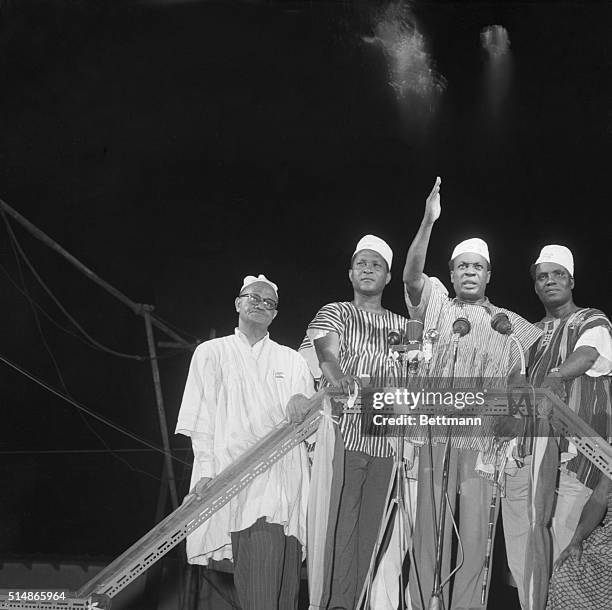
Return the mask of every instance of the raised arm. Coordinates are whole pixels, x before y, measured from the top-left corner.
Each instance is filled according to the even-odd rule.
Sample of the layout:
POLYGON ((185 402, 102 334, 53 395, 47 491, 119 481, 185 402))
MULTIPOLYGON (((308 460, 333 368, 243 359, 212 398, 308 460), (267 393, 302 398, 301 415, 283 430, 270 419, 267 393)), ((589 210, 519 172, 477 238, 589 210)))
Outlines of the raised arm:
POLYGON ((413 240, 411 245, 408 251, 403 274, 403 280, 411 301, 414 305, 419 304, 424 284, 423 273, 425 263, 427 250, 433 225, 440 215, 441 210, 440 197, 440 192, 441 178, 437 177, 433 188, 426 201, 425 212, 419 229, 413 240))

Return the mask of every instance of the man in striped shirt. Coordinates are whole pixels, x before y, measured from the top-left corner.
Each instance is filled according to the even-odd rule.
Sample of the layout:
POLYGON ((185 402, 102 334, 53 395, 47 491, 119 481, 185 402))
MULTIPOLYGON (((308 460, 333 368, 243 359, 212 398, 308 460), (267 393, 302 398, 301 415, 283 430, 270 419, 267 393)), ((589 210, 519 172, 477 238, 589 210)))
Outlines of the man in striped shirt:
MULTIPOLYGON (((483 240, 475 238, 462 241, 454 250, 449 261, 450 277, 456 296, 452 299, 440 281, 423 273, 431 231, 441 212, 439 177, 427 201, 421 225, 409 249, 404 270, 405 298, 411 317, 424 321, 424 337, 433 337, 431 360, 421 369, 429 378, 429 383, 461 383, 463 388, 504 387, 508 377, 520 358, 519 351, 509 336, 496 332, 492 326, 492 316, 499 314, 507 316, 512 324, 514 335, 525 351, 539 338, 540 331, 515 313, 493 306, 484 293, 492 275, 488 246, 483 240), (466 319, 470 330, 461 339, 454 326, 458 318, 466 319)), ((451 445, 448 478, 448 498, 453 512, 459 494, 459 532, 464 558, 455 575, 449 604, 449 575, 451 571, 452 519, 446 518, 440 581, 447 584, 434 592, 435 546, 437 509, 432 504, 432 496, 439 508, 441 500, 441 471, 445 445, 446 430, 434 429, 431 453, 424 448, 420 449, 416 526, 413 542, 415 561, 410 578, 410 588, 413 610, 427 609, 430 596, 444 596, 444 607, 450 610, 486 608, 486 599, 481 604, 482 584, 487 576, 484 565, 487 543, 487 533, 493 486, 489 480, 495 469, 496 452, 493 440, 492 424, 483 418, 486 425, 454 428, 450 436, 451 445)))
MULTIPOLYGON (((601 472, 565 439, 561 439, 558 446, 554 439, 543 436, 530 441, 531 429, 522 444, 521 463, 527 464, 521 468, 507 469, 506 492, 502 505, 508 562, 518 588, 522 608, 544 608, 551 564, 569 544, 576 529, 583 508, 601 476, 601 472), (534 548, 533 524, 542 524, 543 540, 548 540, 548 531, 544 528, 550 523, 552 555, 549 548, 534 548), (532 441, 537 441, 538 466, 531 481, 532 441)), ((612 325, 608 317, 599 309, 579 307, 573 301, 574 275, 574 257, 566 246, 546 245, 531 269, 535 291, 545 309, 545 317, 536 325, 544 331, 540 340, 532 349, 529 356, 529 381, 537 387, 549 388, 557 394, 586 422, 607 441, 612 437, 612 406, 611 393, 612 357, 612 325)))
MULTIPOLYGON (((314 345, 322 376, 322 385, 340 388, 347 393, 353 392, 365 376, 373 386, 395 385, 400 373, 398 364, 389 358, 388 338, 390 331, 405 332, 407 319, 384 308, 382 304, 383 291, 391 278, 392 250, 381 238, 367 234, 358 243, 352 258, 348 275, 353 289, 353 301, 329 303, 320 309, 308 327, 307 336, 314 345)), ((345 449, 344 456, 344 482, 341 490, 335 531, 329 531, 334 538, 333 563, 331 567, 331 589, 321 608, 352 610, 356 607, 368 570, 384 508, 384 503, 392 470, 392 449, 383 433, 363 434, 362 429, 362 416, 357 414, 345 414, 341 420, 340 427, 345 449)))

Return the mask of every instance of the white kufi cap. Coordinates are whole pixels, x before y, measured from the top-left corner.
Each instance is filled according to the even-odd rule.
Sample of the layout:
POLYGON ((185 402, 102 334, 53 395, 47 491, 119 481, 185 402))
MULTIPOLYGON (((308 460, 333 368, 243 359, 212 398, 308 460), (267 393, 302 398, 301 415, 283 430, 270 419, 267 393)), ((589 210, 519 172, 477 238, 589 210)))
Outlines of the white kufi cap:
POLYGON ((459 243, 455 248, 451 256, 451 260, 455 259, 459 254, 472 253, 481 255, 484 258, 490 263, 490 257, 488 247, 486 242, 479 238, 470 238, 459 243))
POLYGON ((272 287, 276 293, 278 298, 278 289, 277 285, 269 280, 262 274, 256 277, 251 275, 244 277, 243 284, 240 290, 241 293, 245 288, 254 283, 258 282, 265 283, 272 287))
POLYGON ((555 263, 564 267, 573 278, 574 272, 574 264, 572 252, 567 247, 559 245, 548 245, 543 247, 538 258, 534 264, 536 265, 545 262, 555 263))
POLYGON ((392 250, 386 242, 380 238, 373 235, 369 234, 361 238, 356 247, 353 256, 359 252, 359 251, 368 249, 376 252, 381 255, 386 262, 389 270, 391 269, 393 254, 392 250))

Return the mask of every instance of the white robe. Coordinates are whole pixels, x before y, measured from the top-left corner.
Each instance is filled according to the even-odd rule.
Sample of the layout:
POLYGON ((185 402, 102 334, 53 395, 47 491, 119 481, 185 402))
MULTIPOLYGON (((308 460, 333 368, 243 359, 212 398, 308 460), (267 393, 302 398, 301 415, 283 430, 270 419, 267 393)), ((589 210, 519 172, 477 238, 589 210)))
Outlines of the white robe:
MULTIPOLYGON (((280 424, 287 421, 286 406, 291 396, 300 393, 310 397, 314 392, 313 381, 305 361, 296 351, 272 341, 268 335, 252 347, 243 333, 236 328, 235 334, 206 342, 198 346, 193 356, 179 413, 176 432, 191 437, 195 456, 190 488, 203 477, 215 477, 247 450, 280 424)), ((288 453, 238 494, 187 538, 188 562, 206 565, 210 559, 218 560, 232 558, 230 533, 248 528, 260 517, 265 517, 268 522, 282 525, 286 536, 295 536, 305 548, 306 538, 306 514, 309 484, 309 466, 303 442, 288 453)))

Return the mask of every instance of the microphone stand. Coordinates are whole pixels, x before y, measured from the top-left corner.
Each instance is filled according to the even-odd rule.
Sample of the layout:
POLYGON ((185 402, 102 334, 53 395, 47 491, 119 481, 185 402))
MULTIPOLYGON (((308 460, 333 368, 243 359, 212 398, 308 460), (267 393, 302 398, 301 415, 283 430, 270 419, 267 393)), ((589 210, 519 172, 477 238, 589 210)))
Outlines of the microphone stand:
MULTIPOLYGON (((394 511, 397 511, 398 527, 398 541, 400 560, 400 603, 399 610, 406 610, 404 582, 402 566, 405 555, 403 518, 406 508, 404 493, 406 474, 403 467, 404 451, 404 438, 398 436, 397 449, 395 453, 393 468, 386 496, 385 506, 386 510, 380 525, 376 543, 373 550, 368 571, 359 599, 355 608, 369 608, 371 591, 376 569, 376 560, 389 524, 392 520, 394 511), (393 497, 393 490, 395 486, 395 497, 393 497)), ((397 362, 400 372, 398 380, 398 386, 403 385, 408 376, 408 371, 413 371, 405 356, 407 351, 408 344, 402 344, 399 332, 392 331, 389 337, 390 349, 397 354, 397 362)))
MULTIPOLYGON (((442 469, 442 481, 441 485, 439 513, 437 524, 434 573, 434 579, 432 591, 428 607, 428 610, 444 610, 444 603, 442 590, 441 577, 445 530, 446 510, 446 501, 448 493, 448 480, 450 464, 451 436, 451 429, 450 425, 447 429, 442 469)), ((456 363, 457 359, 458 345, 460 337, 466 335, 471 329, 469 321, 464 318, 459 318, 453 325, 453 352, 451 374, 451 389, 454 389, 456 363), (462 328, 456 327, 457 323, 461 320, 466 325, 462 328)), ((434 511, 436 507, 431 507, 434 511)))
MULTIPOLYGON (((489 519, 487 531, 487 541, 481 589, 481 605, 484 605, 488 597, 489 579, 495 524, 495 516, 497 512, 498 499, 499 495, 499 482, 500 474, 505 464, 506 459, 505 457, 500 465, 500 451, 502 446, 502 442, 498 440, 495 455, 495 464, 492 495, 489 510, 489 519)), ((520 377, 524 381, 526 374, 526 361, 523 348, 520 342, 514 333, 513 327, 507 315, 502 312, 493 316, 491 323, 492 328, 499 333, 508 337, 518 348, 521 365, 520 377)), ((517 440, 517 450, 520 457, 523 457, 524 450, 523 437, 517 440)), ((526 425, 522 433, 524 438, 526 429, 526 425)))

